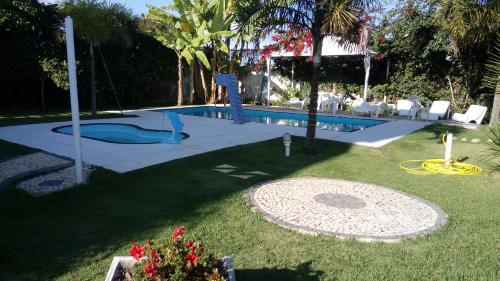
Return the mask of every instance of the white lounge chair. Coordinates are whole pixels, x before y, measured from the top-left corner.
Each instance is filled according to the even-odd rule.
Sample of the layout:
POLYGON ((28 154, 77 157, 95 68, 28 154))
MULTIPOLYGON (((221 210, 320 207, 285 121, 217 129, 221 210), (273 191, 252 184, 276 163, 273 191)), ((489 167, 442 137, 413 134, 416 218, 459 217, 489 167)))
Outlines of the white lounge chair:
POLYGON ((465 114, 458 113, 454 113, 451 120, 464 123, 469 123, 473 121, 477 124, 481 124, 482 121, 487 111, 487 107, 483 106, 475 105, 471 105, 465 114))
POLYGON ((399 117, 400 116, 406 116, 411 117, 413 120, 420 109, 420 107, 415 101, 405 100, 398 100, 396 105, 399 117))
POLYGON ((299 98, 294 97, 292 98, 288 101, 282 103, 282 107, 289 108, 287 107, 294 106, 300 106, 301 102, 299 98))
POLYGON ((437 120, 440 118, 445 118, 450 106, 450 102, 448 101, 436 101, 432 102, 431 106, 428 112, 422 112, 420 116, 421 119, 430 120, 437 120))

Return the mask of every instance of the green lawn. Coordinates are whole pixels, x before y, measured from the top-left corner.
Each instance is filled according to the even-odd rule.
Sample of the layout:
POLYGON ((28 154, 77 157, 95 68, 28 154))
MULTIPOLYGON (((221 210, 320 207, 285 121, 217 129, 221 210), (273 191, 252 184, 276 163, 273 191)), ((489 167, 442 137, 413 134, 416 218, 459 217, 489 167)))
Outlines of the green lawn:
MULTIPOLYGON (((38 111, 28 111, 24 110, 20 111, 14 110, 10 111, 2 110, 0 113, 0 126, 6 126, 48 122, 69 121, 71 120, 71 112, 63 111, 59 110, 55 111, 48 111, 45 113, 41 113, 38 111)), ((97 118, 118 118, 123 117, 122 115, 109 113, 102 111, 97 112, 97 118)), ((89 111, 80 111, 80 118, 83 120, 88 119, 92 119, 91 115, 89 111)), ((131 117, 129 116, 123 116, 126 117, 131 117)))
MULTIPOLYGON (((0 248, 0 280, 103 280, 113 255, 127 255, 131 243, 135 241, 142 243, 148 238, 161 239, 179 225, 185 225, 189 235, 203 239, 210 250, 216 253, 233 256, 237 267, 237 280, 500 280, 500 179, 486 174, 470 177, 436 175, 422 176, 407 174, 398 167, 399 162, 408 159, 442 158, 443 150, 438 134, 448 129, 454 131, 459 139, 466 137, 469 142, 454 142, 454 156, 469 156, 468 163, 476 163, 487 169, 487 162, 479 162, 486 149, 484 133, 436 125, 425 129, 378 149, 374 149, 327 141, 318 141, 319 155, 307 156, 298 153, 303 142, 303 138, 293 137, 292 157, 284 158, 280 139, 230 148, 183 159, 123 174, 117 174, 100 168, 92 175, 89 184, 39 198, 34 198, 12 187, 0 192, 0 248), (383 185, 419 196, 440 205, 450 218, 444 227, 425 237, 403 241, 397 244, 363 243, 351 240, 338 240, 332 237, 306 235, 285 229, 266 220, 259 214, 252 212, 244 196, 249 187, 264 180, 299 176, 317 176, 362 181, 383 185), (213 167, 223 163, 231 164, 246 170, 259 170, 271 173, 272 177, 255 177, 245 181, 212 171, 213 167), (481 143, 475 145, 469 141, 472 137, 481 139, 481 143)), ((17 146, 0 141, 0 148, 15 152, 17 146)))

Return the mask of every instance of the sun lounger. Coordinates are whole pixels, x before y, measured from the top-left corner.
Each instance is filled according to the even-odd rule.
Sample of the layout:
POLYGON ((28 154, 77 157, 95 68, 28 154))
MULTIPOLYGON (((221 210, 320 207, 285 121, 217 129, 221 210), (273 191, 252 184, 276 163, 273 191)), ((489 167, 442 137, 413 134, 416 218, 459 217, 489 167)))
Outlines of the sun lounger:
POLYGON ((481 124, 482 121, 487 111, 487 107, 483 106, 475 105, 471 105, 465 114, 458 113, 454 113, 452 117, 452 120, 459 122, 465 123, 469 123, 473 121, 477 124, 481 124))
POLYGON ((296 107, 300 106, 302 102, 301 102, 299 98, 294 97, 292 98, 288 101, 282 103, 282 107, 289 108, 287 107, 293 106, 291 107, 296 107))
POLYGON ((411 117, 413 120, 420 109, 420 107, 414 100, 410 101, 411 100, 399 100, 398 99, 396 107, 397 106, 398 115, 401 116, 406 116, 411 117))
POLYGON ((422 112, 420 116, 421 119, 430 120, 437 120, 440 118, 445 118, 450 106, 450 102, 448 101, 434 101, 431 106, 428 112, 422 112))

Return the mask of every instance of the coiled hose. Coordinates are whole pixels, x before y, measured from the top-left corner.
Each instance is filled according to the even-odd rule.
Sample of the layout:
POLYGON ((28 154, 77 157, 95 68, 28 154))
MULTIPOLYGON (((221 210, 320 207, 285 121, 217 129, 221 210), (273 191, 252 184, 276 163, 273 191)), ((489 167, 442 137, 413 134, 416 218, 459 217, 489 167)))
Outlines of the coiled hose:
MULTIPOLYGON (((459 162, 451 158, 447 166, 444 159, 413 160, 402 161, 399 165, 402 169, 411 174, 420 175, 439 174, 468 176, 477 175, 482 173, 482 169, 478 166, 470 164, 459 162)), ((446 147, 446 142, 445 135, 442 136, 443 143, 446 147)))

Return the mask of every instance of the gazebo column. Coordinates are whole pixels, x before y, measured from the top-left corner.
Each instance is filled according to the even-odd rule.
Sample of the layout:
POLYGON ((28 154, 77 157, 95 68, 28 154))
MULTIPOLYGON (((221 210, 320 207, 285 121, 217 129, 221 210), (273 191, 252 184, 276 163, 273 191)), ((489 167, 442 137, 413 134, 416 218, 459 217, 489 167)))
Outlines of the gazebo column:
POLYGON ((364 93, 363 98, 365 101, 367 100, 368 90, 369 75, 370 67, 370 55, 368 54, 364 56, 364 62, 365 74, 364 89, 364 93))
POLYGON ((270 106, 271 84, 271 69, 272 59, 270 55, 267 59, 267 75, 268 79, 267 86, 267 103, 266 101, 267 106, 270 106))

